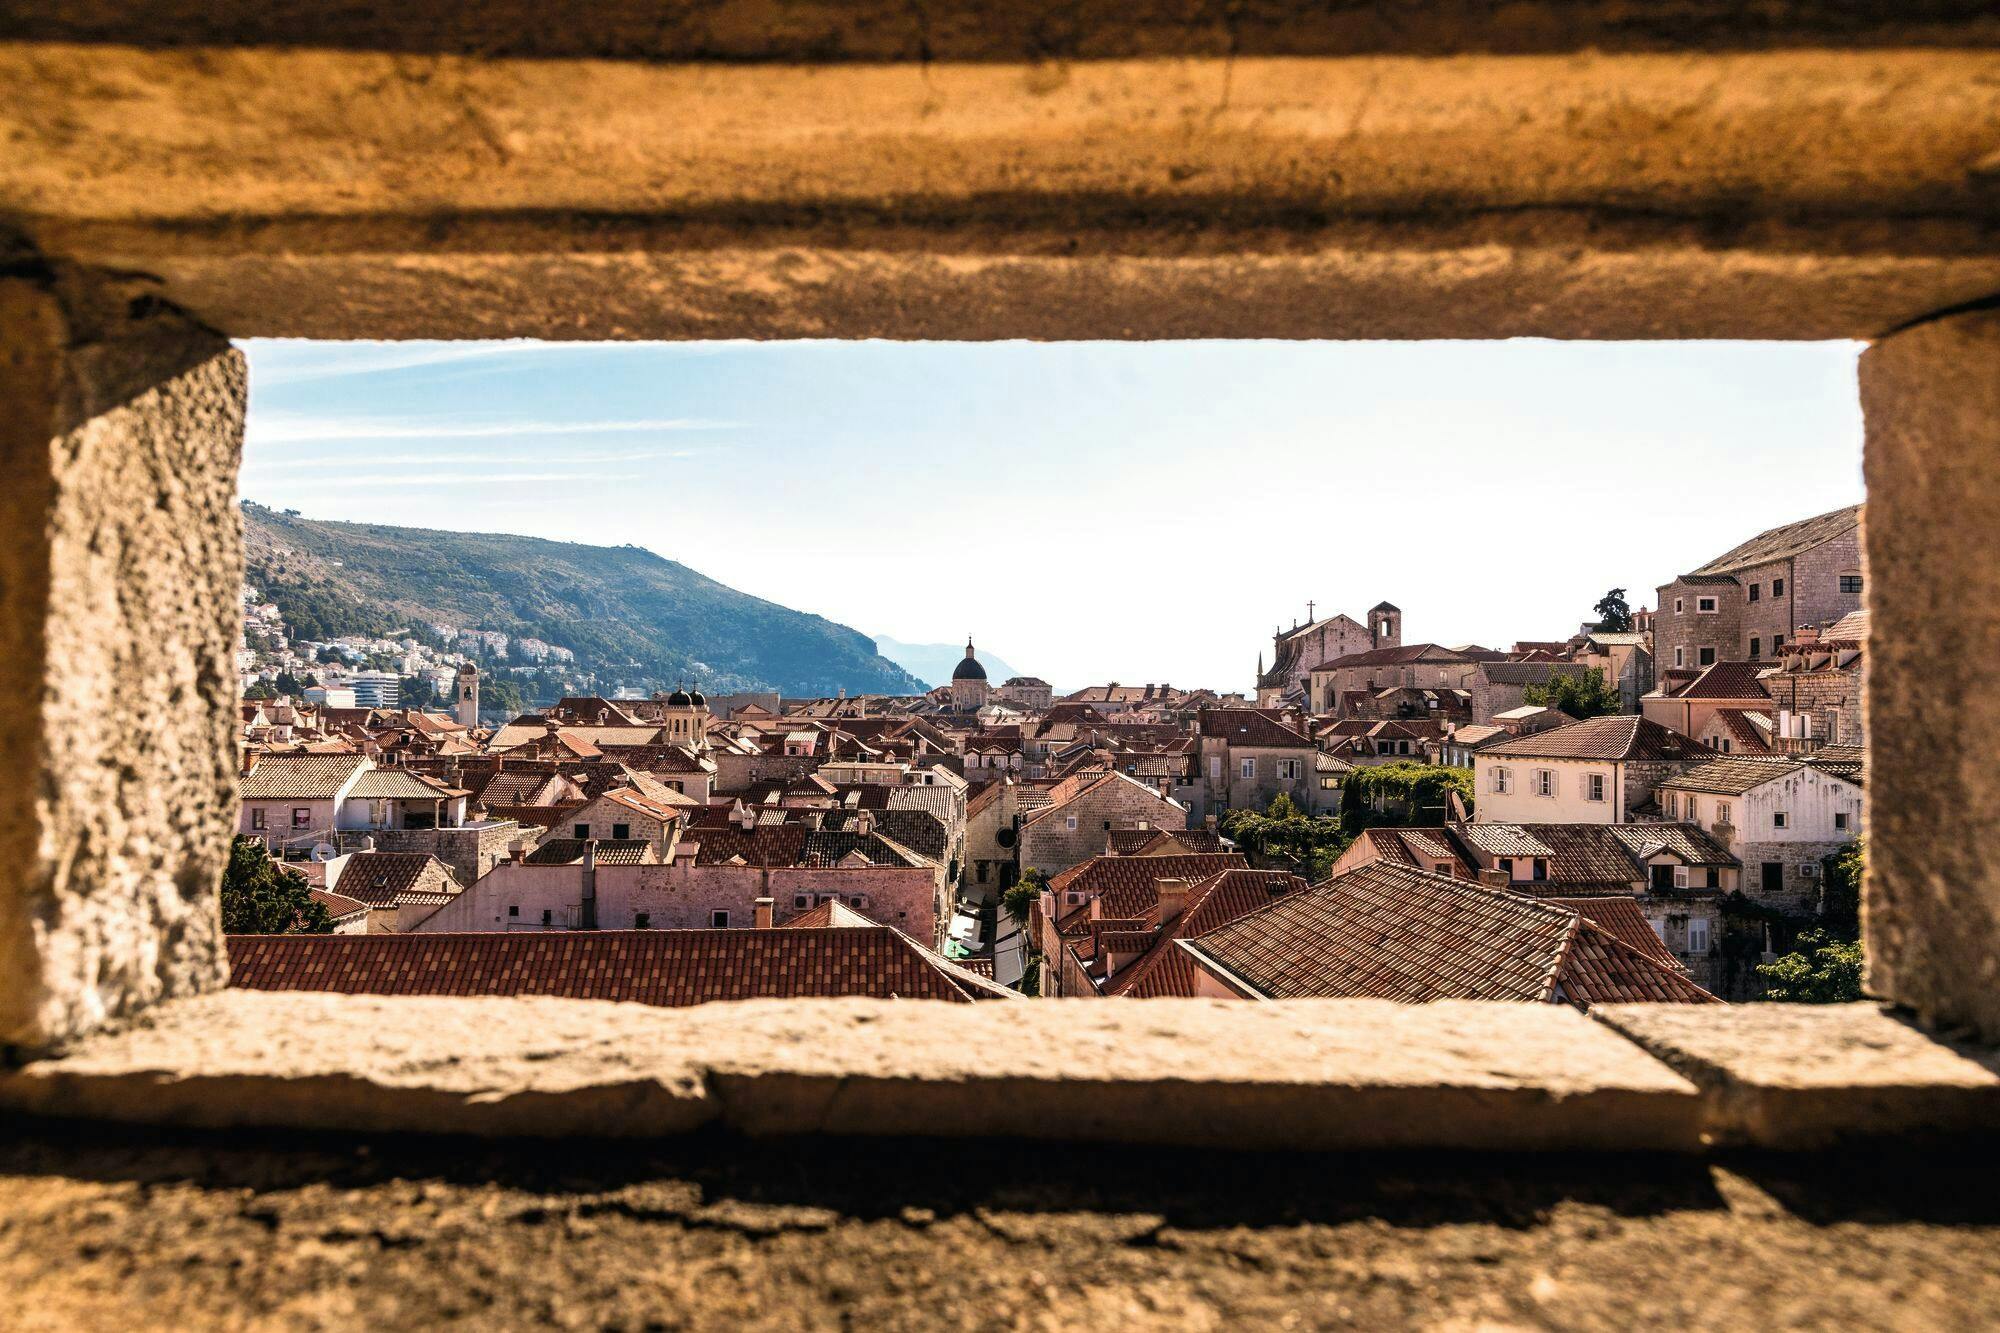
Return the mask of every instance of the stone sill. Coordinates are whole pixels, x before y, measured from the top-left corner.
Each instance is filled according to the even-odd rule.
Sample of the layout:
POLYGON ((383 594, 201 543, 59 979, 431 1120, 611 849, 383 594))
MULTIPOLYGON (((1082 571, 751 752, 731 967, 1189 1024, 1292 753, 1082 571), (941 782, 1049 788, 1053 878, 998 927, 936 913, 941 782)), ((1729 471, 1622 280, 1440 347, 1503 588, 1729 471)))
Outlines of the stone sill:
POLYGON ((64 1055, 0 1073, 0 1112, 32 1117, 215 1129, 294 1129, 545 1137, 657 1138, 707 1129, 757 1136, 804 1134, 1027 1139, 1314 1151, 1385 1149, 1697 1151, 1716 1145, 1809 1150, 1847 1139, 1990 1132, 2000 1127, 2000 1057, 1934 1039, 1875 1006, 1610 1006, 1587 1016, 1559 1006, 1449 1002, 1411 1006, 1379 1001, 1083 1001, 971 1006, 888 1001, 754 1001, 677 1009, 545 998, 395 998, 229 991, 164 1006, 128 1029, 87 1039, 64 1055))

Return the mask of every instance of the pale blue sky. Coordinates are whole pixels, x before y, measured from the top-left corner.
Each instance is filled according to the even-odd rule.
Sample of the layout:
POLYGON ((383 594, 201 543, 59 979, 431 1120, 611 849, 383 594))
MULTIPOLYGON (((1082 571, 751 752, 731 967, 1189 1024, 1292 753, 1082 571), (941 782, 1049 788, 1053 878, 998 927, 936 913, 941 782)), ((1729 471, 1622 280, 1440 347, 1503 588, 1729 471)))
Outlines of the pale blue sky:
POLYGON ((922 344, 871 342, 632 344, 454 343, 347 344, 253 341, 244 496, 315 517, 642 545, 740 589, 902 641, 954 641, 971 632, 1018 667, 1066 687, 1109 679, 1244 688, 1275 623, 1390 600, 1405 609, 1405 641, 1508 643, 1571 633, 1606 587, 1623 584, 1648 605, 1657 584, 1765 527, 1851 503, 1862 497, 1855 344, 1322 343, 922 344))

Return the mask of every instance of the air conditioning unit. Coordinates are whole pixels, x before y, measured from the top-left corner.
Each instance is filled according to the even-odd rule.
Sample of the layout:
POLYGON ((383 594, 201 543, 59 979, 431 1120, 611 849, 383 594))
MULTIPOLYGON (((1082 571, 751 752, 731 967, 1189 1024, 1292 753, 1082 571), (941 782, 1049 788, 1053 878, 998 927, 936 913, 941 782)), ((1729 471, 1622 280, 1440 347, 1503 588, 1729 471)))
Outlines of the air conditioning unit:
POLYGON ((1807 862, 1799 865, 1799 873, 1806 878, 1817 878, 1820 872, 1820 865, 1815 862, 1807 862))

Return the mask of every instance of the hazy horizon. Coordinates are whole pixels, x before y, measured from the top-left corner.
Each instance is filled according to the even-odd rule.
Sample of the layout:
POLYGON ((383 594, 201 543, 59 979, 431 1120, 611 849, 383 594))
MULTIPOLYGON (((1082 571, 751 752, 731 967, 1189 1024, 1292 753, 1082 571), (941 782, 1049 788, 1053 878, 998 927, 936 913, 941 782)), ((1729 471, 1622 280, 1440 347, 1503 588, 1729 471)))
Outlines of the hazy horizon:
POLYGON ((1405 642, 1508 644, 1571 634, 1609 586, 1649 606, 1655 586, 1765 528, 1861 500, 1857 344, 1519 342, 1488 343, 723 343, 645 344, 250 342, 251 408, 241 494, 309 517, 643 546, 742 591, 909 644, 978 642, 1022 671, 1070 687, 1113 679, 1244 690, 1275 625, 1391 601, 1405 610, 1405 642))

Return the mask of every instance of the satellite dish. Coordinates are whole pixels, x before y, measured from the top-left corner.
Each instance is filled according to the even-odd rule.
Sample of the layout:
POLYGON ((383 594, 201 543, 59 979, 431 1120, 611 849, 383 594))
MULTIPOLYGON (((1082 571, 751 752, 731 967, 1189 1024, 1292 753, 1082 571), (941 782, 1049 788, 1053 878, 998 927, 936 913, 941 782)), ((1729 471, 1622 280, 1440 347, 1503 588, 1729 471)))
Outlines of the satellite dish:
POLYGON ((316 862, 329 862, 338 855, 338 849, 330 843, 320 842, 313 847, 311 853, 312 859, 316 862))

